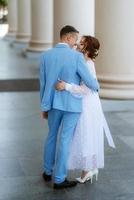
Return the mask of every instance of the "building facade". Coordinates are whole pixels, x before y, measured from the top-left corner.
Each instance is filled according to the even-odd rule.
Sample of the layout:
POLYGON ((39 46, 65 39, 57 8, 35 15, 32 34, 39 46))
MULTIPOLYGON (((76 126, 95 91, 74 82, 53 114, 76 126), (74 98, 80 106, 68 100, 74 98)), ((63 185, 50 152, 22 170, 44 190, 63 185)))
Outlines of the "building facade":
POLYGON ((98 58, 97 57, 96 64, 97 76, 101 86, 100 95, 102 98, 115 99, 134 99, 134 52, 133 48, 134 40, 134 26, 132 25, 134 16, 133 7, 134 9, 134 0, 67 0, 9 0, 8 8, 9 16, 8 14, 9 30, 8 35, 15 38, 16 43, 24 43, 28 45, 27 51, 36 53, 37 52, 41 52, 51 47, 59 41, 59 32, 62 26, 69 24, 76 27, 80 32, 81 35, 95 35, 99 39, 101 46, 98 58))

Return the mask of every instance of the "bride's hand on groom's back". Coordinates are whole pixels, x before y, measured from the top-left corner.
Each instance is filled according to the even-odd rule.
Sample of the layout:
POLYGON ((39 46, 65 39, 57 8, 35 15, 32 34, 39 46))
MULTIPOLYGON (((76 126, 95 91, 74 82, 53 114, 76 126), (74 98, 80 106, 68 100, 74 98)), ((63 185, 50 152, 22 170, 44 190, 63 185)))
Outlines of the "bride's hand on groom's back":
POLYGON ((62 81, 60 81, 55 85, 55 89, 60 91, 65 90, 65 87, 66 83, 65 82, 61 80, 62 81))

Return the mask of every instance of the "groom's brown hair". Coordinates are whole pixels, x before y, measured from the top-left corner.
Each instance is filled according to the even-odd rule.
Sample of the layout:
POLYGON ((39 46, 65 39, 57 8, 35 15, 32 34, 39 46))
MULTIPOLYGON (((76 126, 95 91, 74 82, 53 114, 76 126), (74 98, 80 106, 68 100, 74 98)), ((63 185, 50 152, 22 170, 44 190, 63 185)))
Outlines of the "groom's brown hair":
POLYGON ((60 38, 62 38, 62 36, 67 34, 70 33, 79 33, 79 31, 72 26, 68 25, 64 26, 60 31, 60 38))

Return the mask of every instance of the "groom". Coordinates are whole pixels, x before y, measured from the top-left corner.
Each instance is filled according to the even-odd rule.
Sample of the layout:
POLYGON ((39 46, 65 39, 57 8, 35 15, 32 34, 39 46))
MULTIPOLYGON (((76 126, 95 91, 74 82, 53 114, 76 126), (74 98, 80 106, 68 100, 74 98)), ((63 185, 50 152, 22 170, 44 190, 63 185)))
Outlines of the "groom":
POLYGON ((91 76, 87 68, 83 55, 79 52, 75 51, 72 47, 75 45, 78 38, 78 31, 73 27, 68 25, 62 28, 60 32, 60 42, 53 48, 49 50, 42 54, 41 58, 40 71, 40 90, 41 104, 42 114, 44 118, 48 118, 48 123, 49 131, 44 150, 44 168, 43 177, 45 181, 51 181, 53 175, 54 182, 53 186, 55 189, 59 189, 68 187, 72 187, 76 185, 76 181, 69 181, 66 179, 67 175, 67 164, 68 160, 69 150, 71 139, 82 109, 82 99, 73 97, 69 92, 65 91, 60 92, 55 90, 55 85, 59 80, 63 80, 69 83, 79 84, 82 80, 89 87, 95 91, 99 89, 99 85, 97 81, 91 76), (57 147, 57 139, 58 131, 62 121, 62 124, 58 143, 57 147))

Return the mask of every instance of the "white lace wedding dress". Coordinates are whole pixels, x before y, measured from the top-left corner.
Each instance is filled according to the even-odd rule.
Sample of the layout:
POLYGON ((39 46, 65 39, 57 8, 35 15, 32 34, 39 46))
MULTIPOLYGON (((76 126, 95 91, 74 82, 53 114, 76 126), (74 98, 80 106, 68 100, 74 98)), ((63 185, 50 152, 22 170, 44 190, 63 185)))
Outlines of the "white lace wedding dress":
MULTIPOLYGON (((67 90, 73 94, 76 98, 83 98, 83 110, 81 114, 74 133, 72 143, 71 142, 70 155, 68 165, 68 169, 74 169, 91 170, 95 168, 103 168, 104 166, 104 132, 106 136, 108 141, 108 142, 111 147, 115 148, 115 146, 106 121, 103 112, 99 96, 97 92, 94 92, 90 90, 87 86, 83 84, 80 86, 72 84, 66 84, 66 90, 67 90)), ((96 74, 94 64, 95 63, 91 60, 92 61, 87 61, 87 66, 90 71, 95 78, 96 78, 96 74)))

